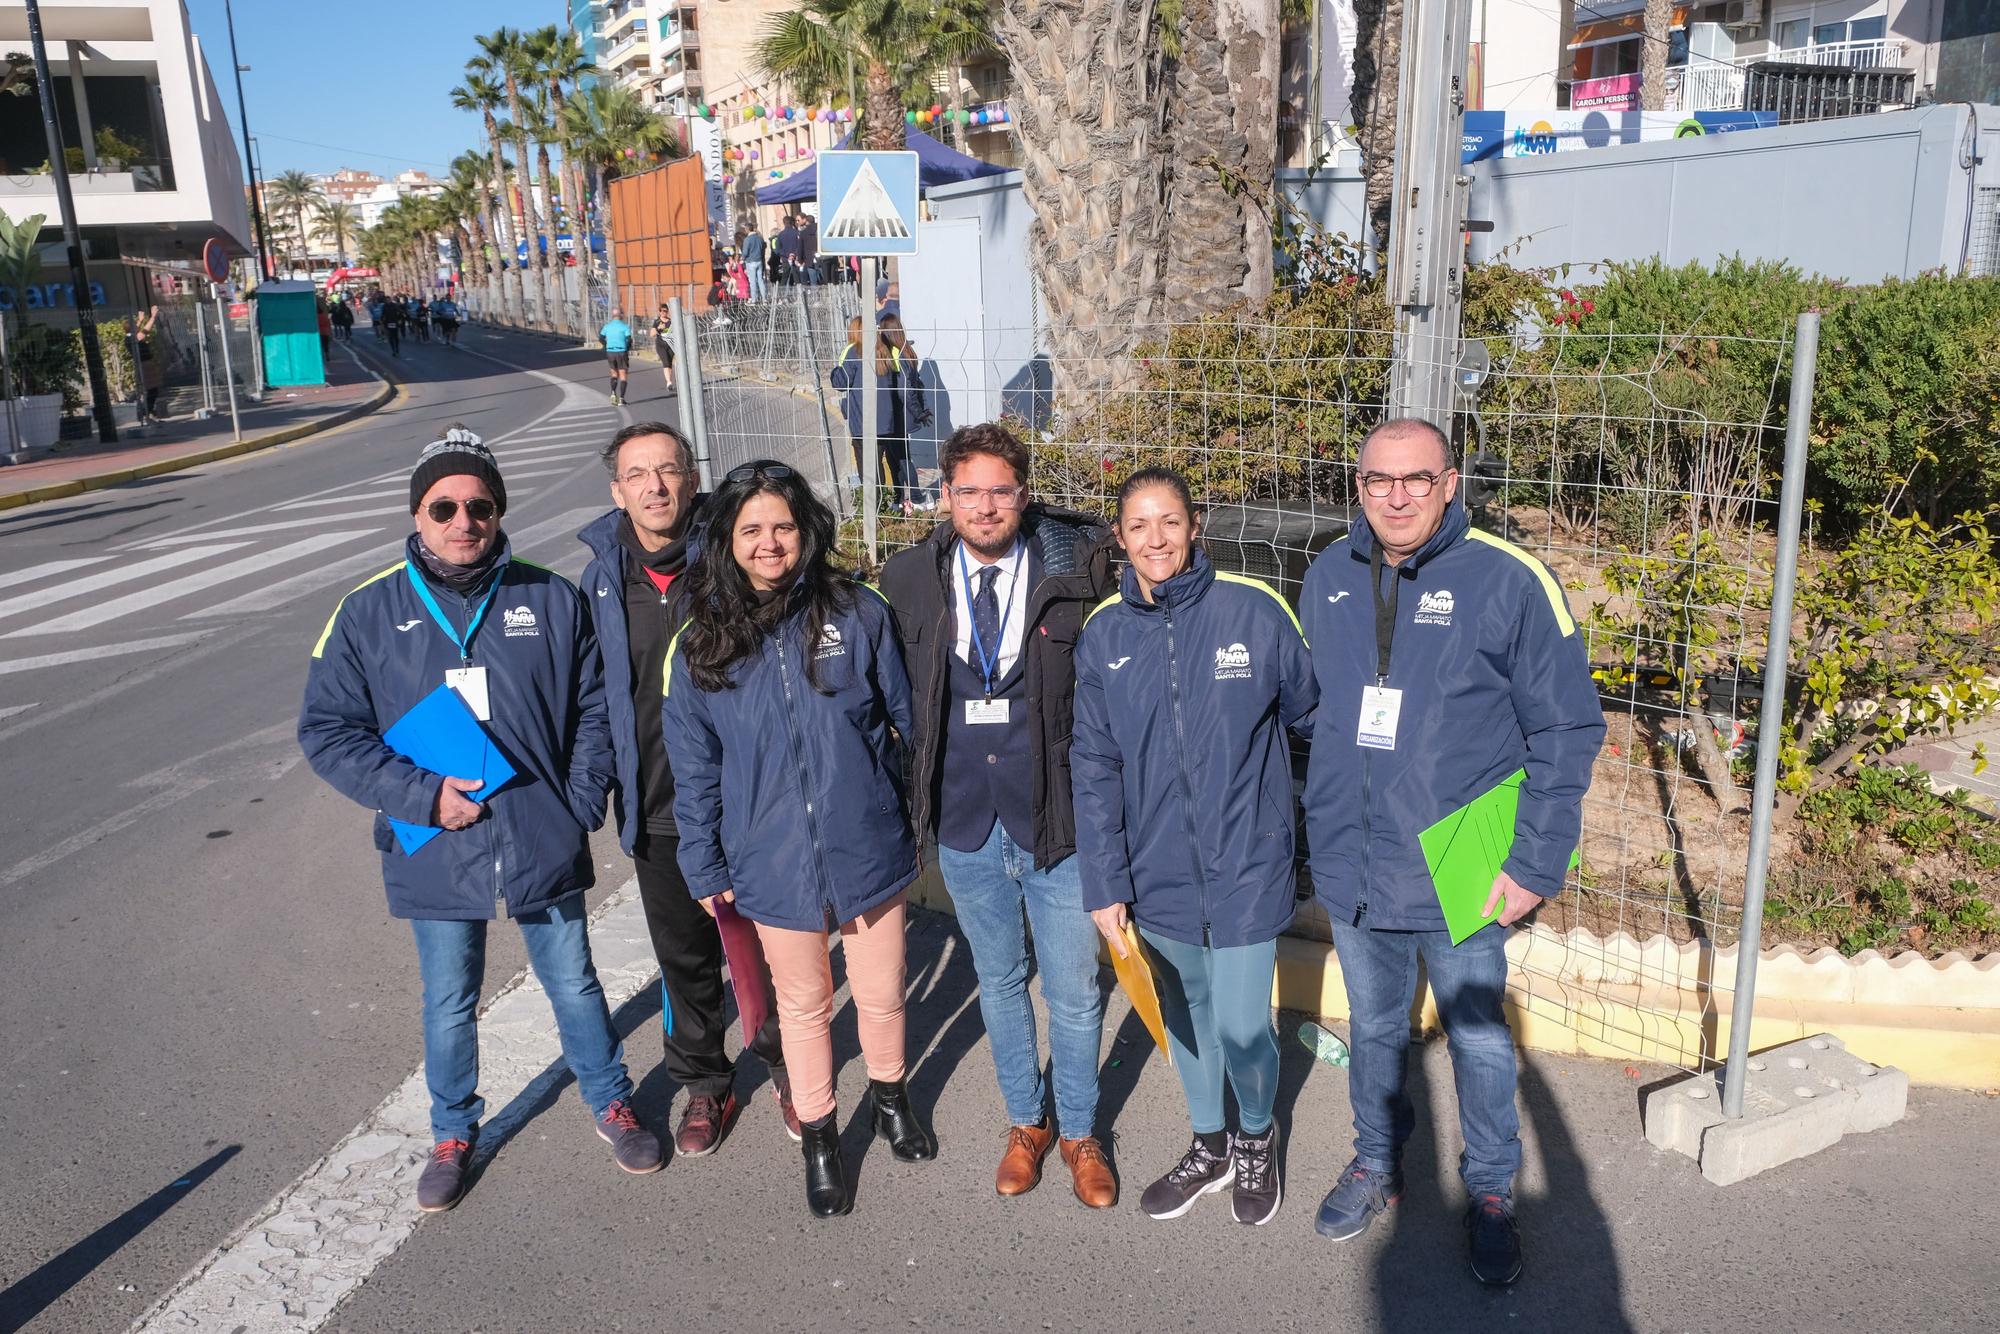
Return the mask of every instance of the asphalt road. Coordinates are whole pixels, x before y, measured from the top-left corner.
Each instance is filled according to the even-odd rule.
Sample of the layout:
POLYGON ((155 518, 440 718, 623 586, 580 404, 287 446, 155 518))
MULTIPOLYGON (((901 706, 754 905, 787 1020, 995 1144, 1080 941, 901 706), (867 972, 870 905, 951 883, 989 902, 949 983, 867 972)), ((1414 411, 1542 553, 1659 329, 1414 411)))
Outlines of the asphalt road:
MULTIPOLYGON (((513 502, 507 525, 527 554, 574 575, 584 558, 570 534, 607 502, 594 453, 619 421, 673 413, 649 367, 624 414, 610 409, 593 355, 477 333, 467 339, 540 375, 431 345, 408 349, 400 401, 345 430, 260 456, 0 516, 0 996, 7 1058, 0 1105, 0 1329, 112 1331, 134 1320, 407 1083, 419 1059, 417 975, 406 926, 387 917, 364 813, 320 784, 299 758, 292 734, 308 650, 342 591, 398 558, 413 455, 445 424, 460 419, 496 443, 513 502)), ((742 1121, 720 1154, 641 1179, 615 1173, 558 1066, 530 1081, 468 1200, 380 1254, 322 1327, 350 1331, 694 1328, 1211 1329, 1990 1329, 1996 1324, 1995 1100, 1919 1089, 1907 1122, 1724 1191, 1641 1139, 1637 1095, 1660 1069, 1531 1055, 1524 1058, 1525 1169, 1520 1190, 1529 1274, 1511 1293, 1479 1291, 1462 1263, 1450 1073, 1441 1047, 1423 1052, 1409 1194, 1389 1224, 1345 1247, 1315 1237, 1310 1213, 1347 1155, 1345 1074, 1313 1065, 1288 1037, 1281 1108, 1289 1198, 1274 1223, 1253 1232, 1232 1224, 1220 1199, 1171 1224, 1138 1215, 1137 1194, 1184 1146, 1186 1124, 1174 1078, 1113 999, 1103 1105, 1127 1199, 1109 1215, 1086 1212, 1067 1194, 1060 1167, 1029 1197, 1000 1201, 990 1188, 1002 1127, 966 954, 947 918, 919 913, 911 939, 913 1084, 944 1145, 937 1163, 898 1165, 852 1121, 845 1142, 860 1179, 856 1213, 831 1224, 804 1215, 797 1152, 781 1135, 759 1071, 742 1121)), ((643 1115, 664 1125, 676 1091, 657 1068, 657 994, 642 986, 620 1012, 643 1115)), ((774 390, 712 386, 711 410, 745 422, 799 422, 798 401, 727 400, 774 390)), ((837 1018, 844 1116, 853 1116, 862 1080, 849 1006, 837 1018)), ((520 971, 518 937, 492 933, 490 987, 520 971)), ((628 874, 607 833, 597 839, 601 902, 628 874)))

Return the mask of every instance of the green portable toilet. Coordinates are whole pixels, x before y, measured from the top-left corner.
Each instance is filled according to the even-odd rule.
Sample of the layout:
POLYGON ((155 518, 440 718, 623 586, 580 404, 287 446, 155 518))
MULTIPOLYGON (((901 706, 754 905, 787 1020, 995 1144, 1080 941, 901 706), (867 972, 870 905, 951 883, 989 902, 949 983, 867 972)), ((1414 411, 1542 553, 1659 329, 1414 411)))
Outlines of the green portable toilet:
POLYGON ((262 340, 265 383, 272 387, 326 384, 318 325, 315 286, 309 281, 289 280, 264 282, 252 294, 257 303, 257 318, 262 340))

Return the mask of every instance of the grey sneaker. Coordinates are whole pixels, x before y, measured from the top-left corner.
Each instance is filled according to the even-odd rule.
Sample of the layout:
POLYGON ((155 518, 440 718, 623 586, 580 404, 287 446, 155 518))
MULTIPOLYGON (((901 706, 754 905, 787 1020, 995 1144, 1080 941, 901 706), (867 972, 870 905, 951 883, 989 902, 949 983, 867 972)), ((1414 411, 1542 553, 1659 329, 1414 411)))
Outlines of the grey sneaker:
POLYGON ((620 1099, 613 1101, 596 1124, 597 1134, 612 1146, 617 1165, 627 1173, 646 1174, 659 1171, 665 1164, 659 1139, 640 1124, 627 1101, 620 1099))
POLYGON ((465 1190, 472 1147, 469 1140, 452 1139, 436 1143, 417 1184, 417 1205, 422 1212, 442 1212, 450 1210, 459 1202, 465 1190))
POLYGON ((1280 1173, 1276 1160, 1278 1132, 1275 1122, 1261 1137, 1249 1137, 1238 1134, 1231 1138, 1231 1155, 1236 1167, 1232 1204, 1235 1221, 1243 1224, 1261 1226, 1274 1218, 1282 1200, 1280 1173))
POLYGON ((1141 1209, 1154 1219, 1171 1219, 1185 1215, 1202 1195, 1219 1191, 1231 1185, 1235 1175, 1235 1164, 1228 1154, 1218 1157, 1211 1154, 1197 1135, 1177 1166, 1146 1189, 1141 1200, 1141 1209))
POLYGON ((1400 1172, 1386 1173, 1366 1167, 1355 1159, 1343 1170, 1340 1181, 1324 1199, 1315 1218, 1315 1231, 1331 1240, 1347 1240, 1365 1231, 1375 1218, 1399 1200, 1403 1187, 1400 1172))

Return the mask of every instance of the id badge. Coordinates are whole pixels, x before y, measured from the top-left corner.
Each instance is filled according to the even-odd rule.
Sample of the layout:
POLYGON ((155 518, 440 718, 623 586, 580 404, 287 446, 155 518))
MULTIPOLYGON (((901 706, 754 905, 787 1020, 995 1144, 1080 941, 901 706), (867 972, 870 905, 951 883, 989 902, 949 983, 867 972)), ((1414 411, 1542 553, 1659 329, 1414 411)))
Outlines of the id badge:
POLYGON ((969 699, 965 701, 965 720, 968 725, 1006 725, 1009 721, 1009 701, 1004 698, 991 700, 969 699))
POLYGON ((487 674, 487 669, 482 666, 447 669, 444 683, 456 692, 481 722, 491 721, 487 674))
POLYGON ((1358 746, 1388 750, 1395 750, 1402 692, 1398 689, 1375 686, 1364 687, 1356 740, 1358 746))

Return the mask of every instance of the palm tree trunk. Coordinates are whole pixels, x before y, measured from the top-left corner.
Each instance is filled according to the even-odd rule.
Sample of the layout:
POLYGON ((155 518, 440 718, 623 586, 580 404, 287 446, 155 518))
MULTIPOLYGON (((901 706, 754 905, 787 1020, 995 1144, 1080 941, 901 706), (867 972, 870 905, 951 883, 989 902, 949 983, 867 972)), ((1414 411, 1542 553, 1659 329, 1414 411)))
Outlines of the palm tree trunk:
POLYGON ((612 220, 607 178, 601 165, 593 167, 593 173, 598 216, 602 221, 606 239, 604 252, 608 287, 609 304, 614 306, 622 304, 615 254, 615 246, 611 244, 612 220))
POLYGON ((1655 111, 1664 109, 1668 47, 1672 20, 1672 0, 1646 0, 1642 20, 1643 42, 1642 40, 1640 105, 1643 110, 1655 111))
POLYGON ((503 263, 503 305, 511 308, 503 312, 511 320, 522 319, 525 309, 525 297, 510 213, 510 206, 506 196, 507 184, 497 119, 488 111, 485 117, 496 188, 499 192, 499 205, 496 214, 500 243, 500 257, 503 263))
POLYGON ((1272 293, 1274 256, 1271 229, 1277 159, 1278 78, 1282 42, 1278 0, 1184 0, 1182 41, 1183 55, 1174 72, 1171 158, 1177 162, 1168 178, 1168 315, 1177 320, 1208 314, 1243 301, 1260 306, 1272 293))
POLYGON ((546 143, 537 142, 537 162, 543 195, 541 214, 541 233, 543 248, 543 275, 552 329, 556 328, 556 320, 564 305, 561 293, 562 267, 556 245, 555 188, 550 152, 546 143))
POLYGON ((903 148, 905 123, 891 72, 879 62, 870 61, 865 72, 866 125, 863 137, 865 148, 875 151, 891 151, 903 148))
POLYGON ((1138 328, 1164 315, 1168 153, 1158 139, 1165 112, 1158 43, 1147 35, 1143 51, 1134 49, 1151 24, 1151 0, 1002 0, 997 17, 998 34, 1011 62, 1026 201, 1034 213, 1029 250, 1048 315, 1047 337, 1058 377, 1070 386, 1098 380, 1107 367, 1104 357, 1119 357, 1138 341, 1138 328))
POLYGON ((1393 184, 1395 133, 1402 52, 1403 0, 1356 0, 1357 41, 1354 55, 1351 105, 1362 155, 1366 216, 1378 254, 1386 251, 1388 214, 1393 184))

